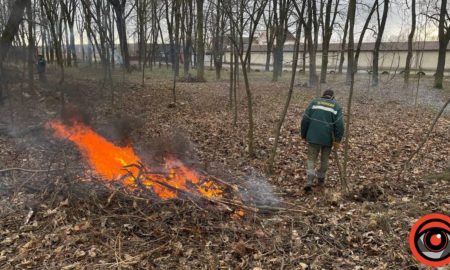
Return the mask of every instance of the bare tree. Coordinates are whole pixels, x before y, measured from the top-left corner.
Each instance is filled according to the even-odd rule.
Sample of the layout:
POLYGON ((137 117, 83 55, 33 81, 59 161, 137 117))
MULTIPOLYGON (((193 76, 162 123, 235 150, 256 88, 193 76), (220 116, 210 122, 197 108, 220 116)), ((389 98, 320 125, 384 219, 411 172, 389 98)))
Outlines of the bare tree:
MULTIPOLYGON (((383 11, 381 20, 380 22, 379 10, 379 6, 377 6, 377 14, 378 30, 373 52, 373 57, 372 62, 373 60, 372 69, 373 67, 372 74, 372 84, 373 86, 377 86, 379 81, 379 52, 384 31, 387 19, 388 12, 389 8, 389 0, 384 0, 383 11)), ((377 3, 378 0, 376 0, 377 3)))
POLYGON ((345 23, 341 47, 339 64, 338 71, 339 74, 342 74, 344 61, 345 61, 346 44, 348 29, 348 23, 349 25, 348 19, 348 15, 345 21, 345 23))
POLYGON ((8 20, 5 26, 0 39, 0 68, 1 68, 4 60, 9 50, 14 39, 18 32, 20 24, 22 21, 24 13, 24 10, 27 4, 31 0, 16 0, 12 6, 10 15, 8 20))
MULTIPOLYGON (((170 59, 172 66, 172 68, 175 72, 175 50, 174 25, 174 21, 175 13, 171 11, 171 4, 168 0, 164 0, 165 14, 165 15, 167 30, 169 38, 170 55, 170 59)), ((172 3, 173 6, 176 3, 172 3)))
POLYGON ((204 0, 196 0, 197 8, 197 80, 202 81, 204 81, 204 60, 205 48, 203 26, 203 6, 204 0))
MULTIPOLYGON (((307 39, 309 59, 309 85, 313 86, 317 84, 316 55, 318 43, 318 39, 319 25, 317 13, 316 2, 315 0, 307 0, 307 19, 300 18, 305 30, 305 38, 307 39)), ((319 95, 318 90, 320 88, 315 88, 317 89, 316 94, 319 95)))
POLYGON ((149 16, 148 12, 149 8, 149 0, 135 0, 136 12, 136 23, 137 27, 138 45, 138 61, 139 69, 144 69, 143 67, 145 64, 146 59, 147 43, 148 38, 147 35, 147 17, 149 16))
POLYGON ((355 54, 354 67, 355 72, 357 72, 358 68, 358 63, 360 52, 365 35, 366 32, 369 26, 369 24, 374 13, 377 8, 379 2, 375 1, 372 6, 372 7, 369 12, 368 16, 366 19, 361 32, 360 35, 355 54))
POLYGON ((273 22, 274 26, 275 42, 273 50, 273 72, 272 81, 278 81, 278 79, 282 73, 283 63, 284 43, 285 43, 288 31, 288 23, 291 11, 291 0, 273 0, 273 22))
MULTIPOLYGON (((332 36, 336 18, 337 14, 338 14, 339 0, 327 0, 325 11, 325 20, 322 24, 322 56, 321 69, 320 82, 325 84, 326 80, 327 72, 329 55, 328 54, 330 42, 332 36), (333 4, 334 2, 334 9, 332 13, 333 4)), ((321 18, 323 21, 322 15, 321 18)))
MULTIPOLYGON (((112 79, 110 62, 111 58, 109 48, 114 43, 112 39, 114 30, 113 23, 108 20, 110 11, 109 5, 107 5, 103 0, 96 0, 92 1, 88 0, 81 0, 85 17, 85 26, 89 41, 95 46, 94 55, 96 50, 99 54, 101 63, 103 70, 103 88, 108 80, 111 84, 112 79)), ((112 99, 113 95, 111 95, 112 99)))
POLYGON ((156 58, 158 47, 159 28, 160 22, 159 24, 160 17, 159 17, 161 13, 158 9, 158 4, 156 0, 150 0, 150 4, 149 6, 151 11, 150 14, 151 18, 150 25, 151 23, 150 29, 150 33, 151 39, 150 37, 151 44, 148 58, 149 66, 149 67, 151 71, 156 60, 156 58))
MULTIPOLYGON (((277 150, 278 146, 279 138, 282 126, 283 125, 292 96, 295 80, 296 73, 298 62, 298 57, 300 44, 301 28, 301 22, 297 26, 294 49, 292 69, 291 78, 289 89, 285 104, 281 113, 280 118, 277 122, 274 133, 275 140, 268 160, 267 167, 269 172, 272 172, 277 150)), ((296 3, 294 3, 298 13, 298 17, 302 17, 304 12, 305 7, 305 3, 304 1, 300 12, 296 3)))
POLYGON ((77 60, 75 46, 75 39, 74 30, 76 11, 77 9, 75 0, 62 0, 61 2, 61 6, 64 13, 65 18, 68 25, 69 34, 70 38, 70 42, 68 45, 68 59, 72 59, 73 58, 75 66, 77 65, 77 60))
POLYGON ((172 96, 172 102, 173 106, 176 106, 177 102, 176 87, 176 83, 179 73, 179 53, 180 51, 179 46, 180 36, 179 38, 180 31, 181 15, 180 4, 181 4, 179 0, 175 0, 173 3, 172 8, 172 13, 174 17, 174 27, 173 31, 174 35, 174 62, 173 62, 175 66, 174 69, 173 79, 172 96))
MULTIPOLYGON (((62 46, 62 37, 63 29, 62 31, 64 15, 63 14, 63 10, 61 6, 61 1, 57 0, 42 0, 40 5, 42 5, 49 23, 49 27, 53 46, 54 46, 56 54, 57 62, 60 68, 61 72, 61 76, 59 82, 60 86, 64 81, 65 74, 64 69, 62 46)), ((64 102, 64 97, 62 88, 61 87, 62 105, 64 102)))
POLYGON ((266 50, 266 56, 265 71, 269 71, 270 67, 270 62, 272 50, 275 38, 275 33, 273 25, 273 18, 274 14, 272 6, 271 1, 268 1, 268 12, 264 12, 263 17, 264 24, 266 29, 265 33, 267 45, 266 50))
POLYGON ((354 30, 355 18, 356 4, 356 0, 350 0, 348 10, 349 33, 348 50, 348 67, 350 70, 350 88, 349 95, 347 103, 347 111, 346 126, 345 131, 346 133, 344 145, 344 156, 343 169, 341 181, 341 188, 344 190, 348 189, 347 182, 348 152, 349 154, 349 143, 351 134, 350 130, 351 116, 351 109, 353 96, 354 86, 354 76, 356 71, 354 69, 354 30))
POLYGON ((221 2, 220 0, 217 0, 216 6, 216 10, 215 21, 213 31, 214 35, 213 36, 213 50, 214 64, 216 72, 216 79, 219 80, 221 76, 221 72, 223 59, 223 51, 225 31, 226 17, 222 11, 221 2))
POLYGON ((447 48, 450 38, 450 18, 447 5, 447 0, 441 0, 441 4, 439 12, 438 36, 439 38, 439 48, 438 61, 435 76, 434 87, 442 89, 443 85, 443 81, 445 65, 447 48))
POLYGON ((27 19, 28 33, 28 76, 29 86, 30 90, 32 90, 34 86, 34 78, 35 48, 35 41, 33 29, 34 18, 33 17, 33 12, 32 8, 31 1, 27 1, 26 6, 27 19))
POLYGON ((184 62, 184 76, 187 77, 189 73, 190 65, 191 67, 192 52, 193 42, 192 37, 194 17, 193 8, 193 0, 188 0, 184 2, 183 8, 184 20, 182 20, 184 23, 184 31, 181 32, 184 33, 185 37, 183 54, 184 62))
POLYGON ((236 37, 230 37, 230 39, 241 64, 247 98, 247 105, 249 126, 248 131, 248 152, 250 156, 254 156, 254 139, 253 133, 254 129, 253 112, 253 104, 252 93, 250 86, 247 67, 251 52, 252 45, 256 30, 263 13, 268 0, 255 1, 245 0, 243 1, 236 1, 236 3, 222 1, 224 7, 224 11, 226 12, 231 25, 234 27, 236 33, 236 37), (244 48, 244 41, 243 37, 246 30, 248 31, 249 41, 244 48), (252 28, 248 28, 249 24, 251 24, 252 28))
POLYGON ((5 59, 13 41, 18 32, 20 24, 23 18, 25 8, 30 0, 16 0, 12 6, 10 15, 8 20, 6 23, 0 38, 0 105, 3 101, 3 83, 4 79, 3 62, 5 59))
MULTIPOLYGON (((238 55, 234 46, 230 47, 230 84, 229 101, 230 109, 233 109, 233 126, 237 127, 237 94, 238 82, 239 66, 239 62, 238 55)), ((230 24, 230 36, 228 37, 230 41, 237 40, 236 36, 236 32, 233 24, 230 24)))
POLYGON ((408 51, 406 59, 404 74, 404 79, 405 83, 408 83, 409 81, 410 74, 411 62, 413 54, 413 41, 415 33, 416 27, 416 0, 412 0, 411 5, 411 27, 410 32, 408 36, 408 51))
POLYGON ((126 14, 126 10, 127 0, 107 0, 112 6, 115 12, 116 18, 116 23, 119 41, 120 42, 121 52, 123 63, 125 69, 129 70, 130 66, 130 61, 128 45, 128 41, 126 25, 126 19, 130 13, 126 14))

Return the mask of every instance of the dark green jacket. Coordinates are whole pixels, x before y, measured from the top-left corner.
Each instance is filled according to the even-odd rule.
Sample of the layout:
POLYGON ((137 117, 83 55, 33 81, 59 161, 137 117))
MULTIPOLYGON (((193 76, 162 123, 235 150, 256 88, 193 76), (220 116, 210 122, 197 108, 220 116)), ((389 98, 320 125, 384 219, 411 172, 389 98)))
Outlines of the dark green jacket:
POLYGON ((308 143, 321 145, 324 146, 331 146, 333 141, 340 142, 344 134, 344 125, 342 109, 336 101, 327 97, 322 97, 318 98, 315 98, 309 105, 304 114, 301 124, 301 137, 307 140, 308 143))
POLYGON ((40 74, 45 72, 46 66, 46 61, 44 59, 40 59, 39 61, 38 59, 37 66, 37 72, 40 74))

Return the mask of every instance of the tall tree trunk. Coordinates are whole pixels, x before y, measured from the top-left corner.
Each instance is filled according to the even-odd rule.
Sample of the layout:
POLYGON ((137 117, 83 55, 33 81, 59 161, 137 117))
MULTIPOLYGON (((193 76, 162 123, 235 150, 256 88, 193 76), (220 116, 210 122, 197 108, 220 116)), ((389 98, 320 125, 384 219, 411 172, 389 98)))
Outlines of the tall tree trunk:
POLYGON ((278 41, 273 48, 273 64, 272 77, 272 81, 274 82, 278 81, 278 78, 281 77, 283 65, 283 49, 284 45, 282 44, 278 44, 278 41))
POLYGON ((130 65, 128 43, 127 39, 129 38, 127 36, 126 25, 125 11, 126 5, 126 0, 108 0, 111 5, 113 6, 116 16, 116 23, 119 41, 120 43, 122 57, 123 65, 126 70, 130 70, 130 65))
POLYGON ((411 28, 410 32, 408 36, 408 51, 406 59, 404 74, 404 82, 407 83, 409 82, 411 63, 411 62, 413 54, 413 41, 416 28, 416 0, 412 0, 411 7, 411 28))
MULTIPOLYGON (((164 0, 165 6, 165 14, 166 18, 167 30, 169 38, 170 61, 172 65, 172 70, 175 70, 175 47, 174 43, 173 22, 174 14, 172 11, 171 13, 169 8, 170 4, 168 0, 164 0)), ((168 66, 168 59, 166 49, 164 52, 166 55, 165 59, 166 63, 166 66, 168 66)), ((160 26, 161 36, 162 34, 162 30, 160 26)), ((162 39, 163 45, 164 43, 164 39, 162 39)))
POLYGON ((204 57, 205 51, 204 47, 203 18, 203 6, 204 0, 196 0, 197 8, 197 62, 197 80, 202 81, 204 81, 204 57))
MULTIPOLYGON (((278 146, 279 139, 281 130, 283 124, 289 107, 292 96, 295 81, 296 73, 298 62, 298 57, 300 44, 301 28, 301 22, 297 26, 295 39, 293 59, 292 70, 290 84, 286 101, 281 114, 280 118, 277 123, 275 129, 275 139, 274 144, 271 150, 267 165, 268 169, 268 172, 272 172, 278 146)), ((303 14, 299 15, 302 16, 303 14)))
POLYGON ((342 190, 348 190, 347 179, 347 173, 348 161, 350 134, 351 113, 354 85, 354 77, 355 73, 354 68, 354 31, 356 4, 356 0, 350 0, 348 10, 349 33, 348 52, 348 63, 349 61, 348 69, 350 69, 350 88, 348 100, 347 105, 347 110, 346 127, 345 131, 346 133, 344 145, 344 155, 343 170, 341 182, 341 186, 342 190))
POLYGON ((239 41, 238 41, 233 37, 230 38, 234 48, 239 56, 240 61, 244 78, 245 88, 247 99, 248 125, 249 123, 248 132, 248 153, 250 157, 254 157, 254 131, 253 108, 253 102, 248 75, 247 67, 251 52, 252 44, 259 21, 264 11, 267 1, 255 2, 250 8, 245 1, 240 1, 236 12, 234 12, 234 8, 229 4, 224 7, 237 32, 239 41), (244 16, 244 12, 251 12, 250 18, 252 27, 248 30, 249 36, 248 44, 244 50, 243 36, 246 31, 247 25, 245 24, 246 20, 244 16))
POLYGON ((110 44, 111 52, 111 67, 113 71, 115 68, 116 61, 115 60, 116 51, 115 40, 115 34, 114 19, 115 21, 114 11, 111 11, 110 18, 111 24, 110 22, 109 28, 110 26, 111 40, 110 44))
POLYGON ((35 52, 35 45, 33 29, 33 24, 34 20, 33 19, 31 1, 27 1, 26 6, 27 19, 28 29, 28 74, 29 86, 30 90, 33 90, 34 86, 34 80, 35 52))
MULTIPOLYGON (((174 39, 175 45, 174 43, 175 55, 174 54, 175 58, 174 60, 175 66, 174 74, 175 78, 174 81, 179 76, 179 72, 180 54, 180 27, 181 19, 180 2, 179 0, 175 0, 175 4, 173 12, 175 13, 174 32, 174 39)), ((176 100, 175 93, 174 91, 174 100, 176 100)), ((175 90, 175 85, 174 88, 175 90)))
MULTIPOLYGON (((57 3, 52 2, 52 3, 45 1, 41 1, 41 4, 45 10, 46 15, 49 22, 49 27, 51 39, 52 46, 54 47, 58 66, 60 67, 61 75, 59 82, 59 85, 62 85, 65 76, 64 69, 62 45, 63 36, 63 30, 62 28, 64 23, 63 19, 65 18, 60 14, 63 14, 63 10, 62 6, 57 3), (60 12, 57 11, 60 10, 60 12)), ((61 108, 63 109, 64 99, 63 88, 61 88, 61 104, 62 104, 61 108)))
POLYGON ((48 58, 52 64, 55 62, 55 48, 51 32, 50 30, 48 36, 48 40, 47 42, 49 46, 49 52, 50 56, 48 58))
MULTIPOLYGON (((246 58, 247 58, 247 73, 250 73, 251 71, 251 59, 252 55, 251 50, 246 58)), ((252 27, 252 23, 254 22, 250 21, 250 26, 249 28, 251 32, 252 27)))
POLYGON ((270 69, 270 63, 272 51, 273 45, 273 40, 270 36, 269 39, 272 39, 272 41, 268 41, 267 46, 266 53, 265 70, 267 73, 270 69))
POLYGON ((380 25, 379 25, 377 37, 374 48, 373 55, 373 64, 372 81, 372 85, 374 86, 378 86, 379 78, 379 51, 387 19, 388 12, 389 6, 389 0, 384 0, 383 14, 382 17, 380 25))
POLYGON ((193 11, 192 7, 193 3, 192 0, 189 0, 185 5, 183 14, 184 12, 186 19, 185 25, 186 23, 185 29, 186 27, 185 36, 186 34, 185 39, 184 54, 183 52, 184 58, 184 73, 186 77, 189 73, 189 70, 191 65, 192 51, 192 40, 193 18, 193 11))
POLYGON ((0 38, 0 104, 4 103, 3 102, 3 85, 4 77, 3 66, 3 62, 5 59, 13 41, 15 36, 16 36, 19 29, 20 24, 22 20, 24 13, 25 6, 29 4, 30 0, 16 0, 12 6, 10 16, 5 26, 0 38))
POLYGON ((436 70, 435 77, 434 87, 440 89, 444 88, 443 87, 443 81, 445 64, 445 60, 447 51, 447 47, 449 42, 449 38, 444 38, 446 39, 440 39, 439 42, 439 46, 438 61, 436 70))
POLYGON ((354 72, 357 72, 358 70, 358 64, 360 52, 365 34, 367 30, 372 16, 377 7, 378 3, 379 2, 375 1, 371 9, 363 27, 360 35, 357 47, 355 54, 354 67, 354 72))
MULTIPOLYGON (((317 20, 316 15, 316 11, 315 0, 307 0, 308 10, 307 8, 308 16, 307 21, 305 25, 305 34, 307 38, 308 42, 309 64, 309 84, 311 87, 317 85, 317 80, 316 61, 317 37, 316 33, 318 33, 318 29, 316 21, 317 20), (314 33, 314 39, 313 36, 313 31, 314 33), (314 25, 314 30, 312 29, 314 25)), ((315 94, 318 95, 318 93, 315 94)))
POLYGON ((304 34, 304 40, 302 54, 302 72, 305 73, 306 71, 306 62, 307 46, 307 36, 308 35, 304 34))
POLYGON ((221 1, 217 0, 216 7, 216 16, 214 34, 215 36, 213 40, 214 40, 213 49, 214 63, 216 74, 216 80, 219 80, 221 76, 221 72, 223 59, 223 49, 224 31, 225 23, 223 17, 224 17, 221 11, 221 1))
MULTIPOLYGON (((83 31, 80 31, 79 34, 80 44, 81 48, 81 52, 82 62, 86 61, 85 52, 84 36, 83 31)), ((74 47, 75 49, 75 45, 74 43, 74 47)))
POLYGON ((324 39, 322 45, 322 55, 321 68, 320 83, 326 83, 327 70, 328 66, 328 61, 329 55, 328 57, 329 52, 329 48, 330 40, 324 39))
POLYGON ((343 73, 343 65, 345 60, 346 44, 347 34, 348 30, 348 26, 349 22, 348 21, 348 17, 347 17, 344 28, 343 38, 342 40, 339 64, 338 73, 341 74, 343 73))
POLYGON ((450 38, 450 26, 446 20, 446 15, 448 18, 447 0, 441 0, 441 6, 440 10, 438 30, 439 42, 439 50, 438 61, 435 76, 434 87, 437 88, 442 89, 443 85, 444 69, 445 69, 446 53, 447 48, 450 38), (447 23, 447 28, 446 26, 447 23))
POLYGON ((290 0, 273 0, 274 28, 275 34, 274 32, 276 43, 273 49, 273 72, 272 81, 278 81, 278 78, 282 76, 283 62, 283 53, 284 45, 288 31, 288 18, 290 10, 290 0))
POLYGON ((16 0, 12 6, 10 16, 5 26, 0 39, 0 68, 1 68, 4 60, 11 46, 11 44, 17 34, 21 22, 24 14, 25 7, 30 0, 16 0))
MULTIPOLYGON (((231 48, 230 51, 230 62, 229 60, 230 68, 230 75, 229 84, 230 82, 229 89, 229 108, 232 109, 233 105, 233 90, 234 80, 233 82, 234 76, 234 48, 231 48)), ((233 32, 233 30, 230 31, 233 32)))
POLYGON ((144 5, 141 0, 137 0, 135 1, 136 11, 136 29, 138 41, 138 67, 140 71, 143 66, 143 62, 145 57, 144 49, 145 43, 145 38, 144 27, 145 25, 144 20, 145 14, 144 5))
POLYGON ((267 73, 270 69, 270 63, 273 44, 274 39, 272 23, 273 19, 273 12, 271 4, 273 2, 269 0, 268 3, 268 12, 263 14, 264 21, 266 29, 265 34, 267 44, 266 53, 265 70, 267 73), (266 18, 266 14, 268 14, 268 18, 266 18))
POLYGON ((130 66, 129 58, 129 54, 127 38, 126 29, 126 23, 122 13, 121 12, 116 10, 116 22, 119 38, 120 45, 121 47, 121 51, 123 64, 125 69, 129 70, 130 66))
POLYGON ((49 60, 48 47, 46 33, 46 28, 42 25, 40 26, 41 34, 42 46, 41 51, 41 55, 45 56, 46 59, 49 60))
POLYGON ((239 83, 238 84, 239 78, 239 60, 238 55, 235 48, 233 48, 234 52, 234 69, 233 92, 233 101, 234 105, 233 116, 233 126, 237 126, 238 111, 237 94, 239 83))
POLYGON ((64 22, 65 30, 65 41, 66 57, 67 65, 68 67, 72 66, 72 55, 71 48, 69 40, 69 32, 68 28, 67 17, 64 22))
POLYGON ((246 91, 247 99, 247 107, 249 120, 248 141, 248 152, 250 156, 254 156, 254 135, 253 137, 254 131, 253 109, 253 102, 252 93, 250 89, 250 87, 248 75, 248 71, 246 67, 247 63, 246 59, 243 58, 241 53, 240 55, 239 55, 242 67, 242 73, 244 78, 244 82, 246 91))
POLYGON ((333 17, 331 17, 333 0, 328 0, 326 7, 325 14, 325 20, 324 24, 322 28, 323 29, 322 33, 323 37, 322 48, 322 58, 321 69, 320 82, 325 84, 327 74, 328 62, 329 54, 328 56, 329 50, 329 46, 330 42, 333 32, 333 28, 338 11, 339 0, 336 1, 335 6, 333 13, 333 17))
POLYGON ((69 22, 69 30, 70 48, 70 52, 72 55, 72 57, 73 63, 75 67, 78 66, 77 59, 77 51, 75 47, 75 34, 73 28, 73 24, 70 24, 69 22))

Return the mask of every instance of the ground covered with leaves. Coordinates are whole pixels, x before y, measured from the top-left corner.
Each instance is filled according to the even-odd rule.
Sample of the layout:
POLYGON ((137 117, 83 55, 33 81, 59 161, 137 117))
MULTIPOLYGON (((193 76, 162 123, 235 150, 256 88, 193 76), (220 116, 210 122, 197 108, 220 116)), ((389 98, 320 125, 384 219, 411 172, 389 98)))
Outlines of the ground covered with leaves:
MULTIPOLYGON (((368 269, 423 269, 410 254, 407 240, 410 227, 422 215, 433 212, 450 214, 450 117, 444 113, 422 150, 399 177, 405 163, 423 139, 447 92, 428 89, 432 80, 423 79, 415 102, 416 90, 415 85, 405 89, 400 78, 383 78, 379 88, 368 87, 367 77, 357 77, 351 123, 350 158, 348 167, 350 191, 342 194, 339 187, 339 173, 333 156, 325 188, 316 187, 311 195, 305 195, 302 189, 305 180, 306 146, 298 134, 300 118, 316 89, 303 86, 301 76, 296 87, 283 129, 273 174, 265 174, 268 155, 273 142, 273 131, 286 97, 288 85, 287 79, 277 83, 267 82, 268 74, 252 73, 251 87, 254 95, 255 135, 255 157, 249 158, 247 151, 247 123, 246 98, 242 82, 238 94, 238 122, 233 125, 233 111, 229 107, 229 90, 227 81, 210 79, 205 83, 177 83, 178 104, 172 106, 171 81, 157 73, 147 75, 145 87, 140 85, 138 75, 116 75, 114 86, 102 85, 90 69, 69 75, 64 86, 58 86, 55 79, 36 85, 36 91, 29 91, 25 83, 9 84, 9 97, 0 109, 0 268, 61 269, 368 269), (246 186, 252 197, 262 194, 278 204, 254 209, 255 205, 248 205, 243 216, 236 215, 235 207, 229 207, 203 199, 184 197, 178 200, 161 201, 128 191, 121 187, 108 187, 91 171, 74 145, 54 138, 44 126, 48 120, 60 117, 60 91, 61 87, 65 89, 67 103, 80 109, 93 128, 118 145, 125 139, 131 140, 139 152, 152 157, 162 148, 192 160, 196 167, 240 187, 246 186)), ((340 76, 336 75, 320 88, 332 87, 337 92, 337 100, 346 108, 348 89, 340 76)))

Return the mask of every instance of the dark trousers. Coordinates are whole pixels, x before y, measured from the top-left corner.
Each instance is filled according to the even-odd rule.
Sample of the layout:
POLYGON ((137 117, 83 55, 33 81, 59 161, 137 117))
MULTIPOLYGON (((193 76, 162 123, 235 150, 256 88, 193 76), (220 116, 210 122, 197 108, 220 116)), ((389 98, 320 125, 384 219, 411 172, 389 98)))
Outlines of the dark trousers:
POLYGON ((308 144, 308 149, 307 172, 307 181, 306 186, 311 186, 313 183, 315 177, 322 179, 326 178, 326 174, 328 167, 329 161, 329 157, 331 153, 332 148, 329 146, 325 146, 313 144, 308 144), (320 153, 320 165, 317 171, 315 169, 315 164, 320 153))

